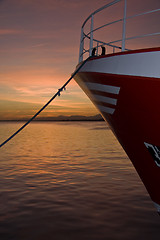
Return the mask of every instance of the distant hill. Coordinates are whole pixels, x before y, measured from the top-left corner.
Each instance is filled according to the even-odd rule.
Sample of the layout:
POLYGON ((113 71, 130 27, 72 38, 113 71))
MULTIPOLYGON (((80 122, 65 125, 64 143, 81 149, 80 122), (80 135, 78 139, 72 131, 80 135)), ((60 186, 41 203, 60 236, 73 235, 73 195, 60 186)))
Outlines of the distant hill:
MULTIPOLYGON (((99 113, 98 115, 88 116, 75 115, 69 116, 65 116, 61 115, 56 117, 37 117, 37 118, 33 120, 36 121, 104 121, 101 115, 99 113)), ((7 120, 3 119, 5 120, 0 120, 1 121, 27 121, 30 119, 17 119, 11 120, 5 119, 7 120)))
POLYGON ((56 117, 39 117, 34 121, 104 121, 101 115, 99 113, 98 115, 90 116, 78 116, 80 115, 65 116, 61 115, 56 117))

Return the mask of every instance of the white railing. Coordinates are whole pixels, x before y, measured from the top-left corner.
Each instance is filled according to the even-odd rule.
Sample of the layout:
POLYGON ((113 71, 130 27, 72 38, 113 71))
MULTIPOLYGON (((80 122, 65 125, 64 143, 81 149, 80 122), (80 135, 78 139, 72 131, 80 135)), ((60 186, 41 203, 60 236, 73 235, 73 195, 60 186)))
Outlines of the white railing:
POLYGON ((127 0, 113 0, 115 1, 109 3, 102 7, 98 9, 91 14, 89 16, 84 22, 81 29, 80 49, 79 54, 79 62, 83 61, 84 54, 87 53, 90 57, 93 53, 93 48, 95 52, 96 50, 96 55, 98 55, 98 51, 99 47, 104 46, 106 46, 112 48, 112 52, 114 53, 116 49, 120 51, 132 50, 126 48, 126 41, 135 39, 147 37, 151 36, 160 35, 160 32, 156 32, 139 35, 134 36, 130 37, 126 37, 126 24, 129 19, 135 18, 144 15, 158 12, 160 9, 157 9, 130 16, 127 16, 127 0), (119 19, 102 25, 96 28, 94 28, 94 16, 105 9, 119 3, 120 2, 124 2, 123 7, 123 17, 119 19), (94 36, 95 32, 105 27, 118 23, 118 22, 122 22, 122 37, 121 39, 117 39, 113 41, 105 42, 94 38, 94 36), (90 20, 90 31, 87 33, 83 32, 86 25, 90 20), (89 42, 89 47, 87 50, 85 47, 85 41, 88 40, 89 42))

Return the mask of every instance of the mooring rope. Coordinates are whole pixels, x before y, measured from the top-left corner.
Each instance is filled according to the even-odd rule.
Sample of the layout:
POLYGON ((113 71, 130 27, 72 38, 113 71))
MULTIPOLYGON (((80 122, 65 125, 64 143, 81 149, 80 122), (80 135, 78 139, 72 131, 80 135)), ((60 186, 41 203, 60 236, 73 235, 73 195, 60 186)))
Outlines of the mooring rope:
POLYGON ((0 143, 0 148, 6 144, 8 142, 20 132, 33 120, 49 105, 57 96, 60 96, 60 94, 64 89, 65 91, 65 88, 68 84, 84 65, 91 57, 88 57, 87 59, 82 62, 82 63, 75 71, 72 75, 60 89, 59 88, 56 94, 54 94, 54 95, 39 111, 32 117, 14 133, 7 139, 1 144, 0 143))

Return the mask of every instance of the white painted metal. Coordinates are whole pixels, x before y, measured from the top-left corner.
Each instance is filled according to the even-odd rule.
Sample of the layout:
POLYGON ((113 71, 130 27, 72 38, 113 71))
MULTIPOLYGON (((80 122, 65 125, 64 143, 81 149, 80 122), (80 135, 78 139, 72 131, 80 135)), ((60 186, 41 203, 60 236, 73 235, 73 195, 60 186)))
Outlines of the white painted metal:
MULTIPOLYGON (((91 61, 89 61, 81 68, 80 72, 91 72, 96 73, 94 72, 100 73, 124 75, 138 76, 149 77, 160 78, 160 70, 159 63, 160 55, 160 51, 151 51, 149 52, 129 53, 117 55, 111 55, 107 57, 98 59, 96 58, 91 61)), ((103 85, 102 84, 101 89, 103 89, 103 85)), ((95 87, 95 88, 99 86, 100 85, 96 86, 95 87)))
POLYGON ((103 103, 107 103, 113 105, 117 105, 117 99, 109 97, 101 96, 102 95, 93 94, 94 99, 99 101, 103 103))
POLYGON ((93 44, 93 34, 94 22, 93 24, 94 19, 94 15, 92 15, 91 20, 91 27, 90 31, 91 29, 90 34, 90 43, 89 56, 93 55, 92 54, 93 44))
POLYGON ((127 0, 124 0, 124 13, 123 24, 122 39, 122 51, 125 51, 125 44, 126 30, 126 21, 127 7, 127 0))
POLYGON ((160 205, 154 202, 153 202, 156 209, 157 209, 158 213, 160 213, 160 205))
POLYGON ((79 57, 79 62, 83 61, 83 56, 84 42, 84 36, 83 29, 81 29, 81 35, 80 44, 79 57))
POLYGON ((115 108, 112 108, 99 105, 96 105, 99 110, 103 113, 104 112, 112 115, 115 111, 115 108))
POLYGON ((126 37, 126 26, 127 20, 138 17, 140 16, 158 12, 160 9, 156 9, 149 11, 141 13, 136 14, 132 16, 127 16, 127 0, 115 0, 107 4, 93 12, 89 16, 84 22, 82 26, 81 34, 80 49, 79 58, 79 62, 83 61, 83 57, 85 53, 89 53, 89 56, 91 56, 93 47, 94 45, 97 49, 97 54, 98 52, 98 48, 104 45, 111 47, 113 52, 117 49, 122 50, 120 51, 131 50, 126 48, 126 41, 138 38, 142 38, 152 36, 160 35, 160 32, 149 33, 147 34, 129 37, 126 37), (94 15, 104 10, 105 9, 117 4, 123 1, 124 3, 124 13, 123 18, 118 19, 111 22, 109 22, 98 27, 94 29, 93 22, 94 15), (118 39, 113 41, 107 42, 102 41, 94 38, 94 33, 100 29, 107 27, 114 24, 119 22, 123 22, 122 39, 118 39), (86 33, 84 31, 85 26, 88 22, 90 19, 90 32, 86 33), (84 46, 84 41, 88 39, 89 41, 89 49, 85 49, 84 46), (116 43, 122 43, 122 46, 121 46, 116 43))
POLYGON ((97 83, 87 82, 85 82, 85 86, 86 85, 88 89, 92 90, 96 90, 101 92, 105 92, 113 94, 119 94, 120 88, 120 87, 113 86, 109 85, 105 85, 97 83))

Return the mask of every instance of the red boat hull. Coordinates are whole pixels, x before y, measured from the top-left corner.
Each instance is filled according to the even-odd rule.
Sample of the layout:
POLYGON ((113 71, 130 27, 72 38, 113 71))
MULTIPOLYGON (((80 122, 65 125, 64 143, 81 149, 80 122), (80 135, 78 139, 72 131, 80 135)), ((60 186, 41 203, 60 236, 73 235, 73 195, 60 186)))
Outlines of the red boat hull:
MULTIPOLYGON (((98 70, 98 66, 96 70, 96 62, 98 58, 89 61, 88 66, 84 67, 76 76, 75 79, 77 82, 86 93, 101 113, 104 118, 109 124, 112 130, 128 155, 132 162, 150 195, 158 210, 160 213, 160 193, 159 189, 160 175, 160 130, 160 82, 159 69, 155 74, 155 70, 151 66, 150 74, 144 74, 149 69, 145 69, 145 61, 142 65, 142 74, 139 74, 139 70, 135 70, 138 74, 133 75, 133 73, 129 74, 124 72, 120 73, 112 71, 98 70), (94 70, 92 70, 93 63, 94 62, 94 70), (91 71, 87 71, 90 67, 91 71)), ((119 64, 123 65, 121 56, 125 56, 125 54, 120 54, 106 55, 107 65, 110 57, 112 61, 115 56, 119 58, 113 60, 117 62, 114 66, 116 70, 119 64)), ((132 52, 126 53, 126 57, 130 55, 128 59, 128 66, 130 66, 132 58, 132 54, 144 53, 144 50, 136 53, 132 52)), ((152 58, 152 64, 155 68, 154 60, 157 59, 157 54, 156 58, 152 58)), ((137 69, 139 63, 135 61, 135 69, 137 69)), ((146 53, 150 53, 152 50, 146 50, 146 53)), ((156 49, 156 53, 160 51, 160 49, 156 49)), ((105 61, 105 57, 103 57, 104 63, 105 61)), ((106 69, 104 65, 102 69, 106 69)))

